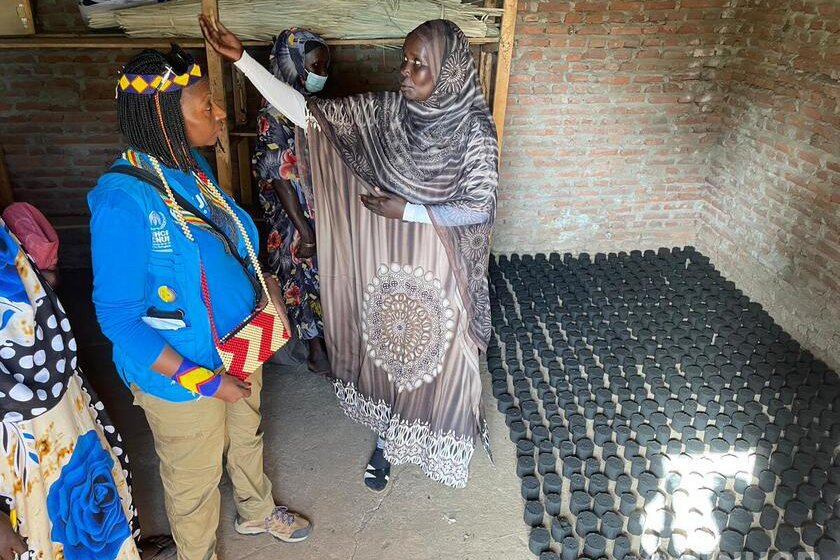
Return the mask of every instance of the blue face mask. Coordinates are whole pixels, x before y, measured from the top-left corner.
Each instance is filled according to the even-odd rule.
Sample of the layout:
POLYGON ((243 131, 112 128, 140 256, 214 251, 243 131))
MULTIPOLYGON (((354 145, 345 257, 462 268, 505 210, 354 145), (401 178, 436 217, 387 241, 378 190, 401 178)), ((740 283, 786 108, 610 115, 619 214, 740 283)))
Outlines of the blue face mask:
POLYGON ((318 75, 312 72, 308 72, 306 81, 305 82, 305 89, 311 93, 317 93, 323 89, 327 80, 327 77, 318 75))

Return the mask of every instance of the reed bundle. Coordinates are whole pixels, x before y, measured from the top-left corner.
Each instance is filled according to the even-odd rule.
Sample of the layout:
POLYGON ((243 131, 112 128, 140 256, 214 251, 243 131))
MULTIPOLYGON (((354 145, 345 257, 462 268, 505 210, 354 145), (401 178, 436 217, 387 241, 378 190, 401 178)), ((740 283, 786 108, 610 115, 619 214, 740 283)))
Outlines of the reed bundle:
MULTIPOLYGON (((403 37, 415 27, 426 20, 442 18, 454 21, 468 37, 498 36, 498 21, 503 10, 458 0, 219 0, 219 17, 224 24, 242 40, 268 41, 284 29, 294 26, 306 28, 318 33, 326 39, 366 39, 403 37)), ((173 0, 175 1, 109 11, 91 13, 90 26, 97 28, 119 26, 131 37, 201 37, 197 16, 201 11, 201 0, 173 0)))

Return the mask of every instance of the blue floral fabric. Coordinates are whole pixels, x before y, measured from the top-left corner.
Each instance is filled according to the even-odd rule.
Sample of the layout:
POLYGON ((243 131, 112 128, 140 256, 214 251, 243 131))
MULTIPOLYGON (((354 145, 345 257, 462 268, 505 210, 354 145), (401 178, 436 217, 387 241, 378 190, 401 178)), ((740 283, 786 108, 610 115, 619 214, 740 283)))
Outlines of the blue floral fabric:
POLYGON ((119 493, 112 474, 114 462, 110 454, 104 449, 96 432, 92 430, 79 437, 70 461, 63 467, 59 479, 51 486, 47 500, 48 513, 53 524, 51 538, 64 546, 64 555, 67 560, 114 560, 123 544, 130 535, 130 529, 123 510, 119 493))

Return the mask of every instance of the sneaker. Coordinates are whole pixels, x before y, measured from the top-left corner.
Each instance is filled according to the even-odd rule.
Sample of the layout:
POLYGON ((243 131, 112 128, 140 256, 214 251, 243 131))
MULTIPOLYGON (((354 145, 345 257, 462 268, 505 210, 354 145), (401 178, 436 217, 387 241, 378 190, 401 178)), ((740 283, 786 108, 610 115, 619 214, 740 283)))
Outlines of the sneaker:
POLYGON ((286 506, 277 506, 269 516, 261 521, 243 521, 237 516, 235 526, 237 532, 244 535, 253 535, 267 533, 282 541, 291 543, 301 541, 307 538, 311 531, 312 525, 304 516, 288 510, 286 506))

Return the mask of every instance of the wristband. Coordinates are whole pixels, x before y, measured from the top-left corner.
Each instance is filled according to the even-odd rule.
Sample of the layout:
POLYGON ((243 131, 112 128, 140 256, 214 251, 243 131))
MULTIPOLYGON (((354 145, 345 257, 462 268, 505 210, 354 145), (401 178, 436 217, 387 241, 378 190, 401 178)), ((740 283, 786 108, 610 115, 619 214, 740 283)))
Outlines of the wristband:
POLYGON ((221 381, 221 375, 217 374, 209 369, 199 366, 186 358, 184 358, 176 373, 172 376, 172 380, 194 393, 204 396, 209 397, 213 396, 219 388, 221 381))

